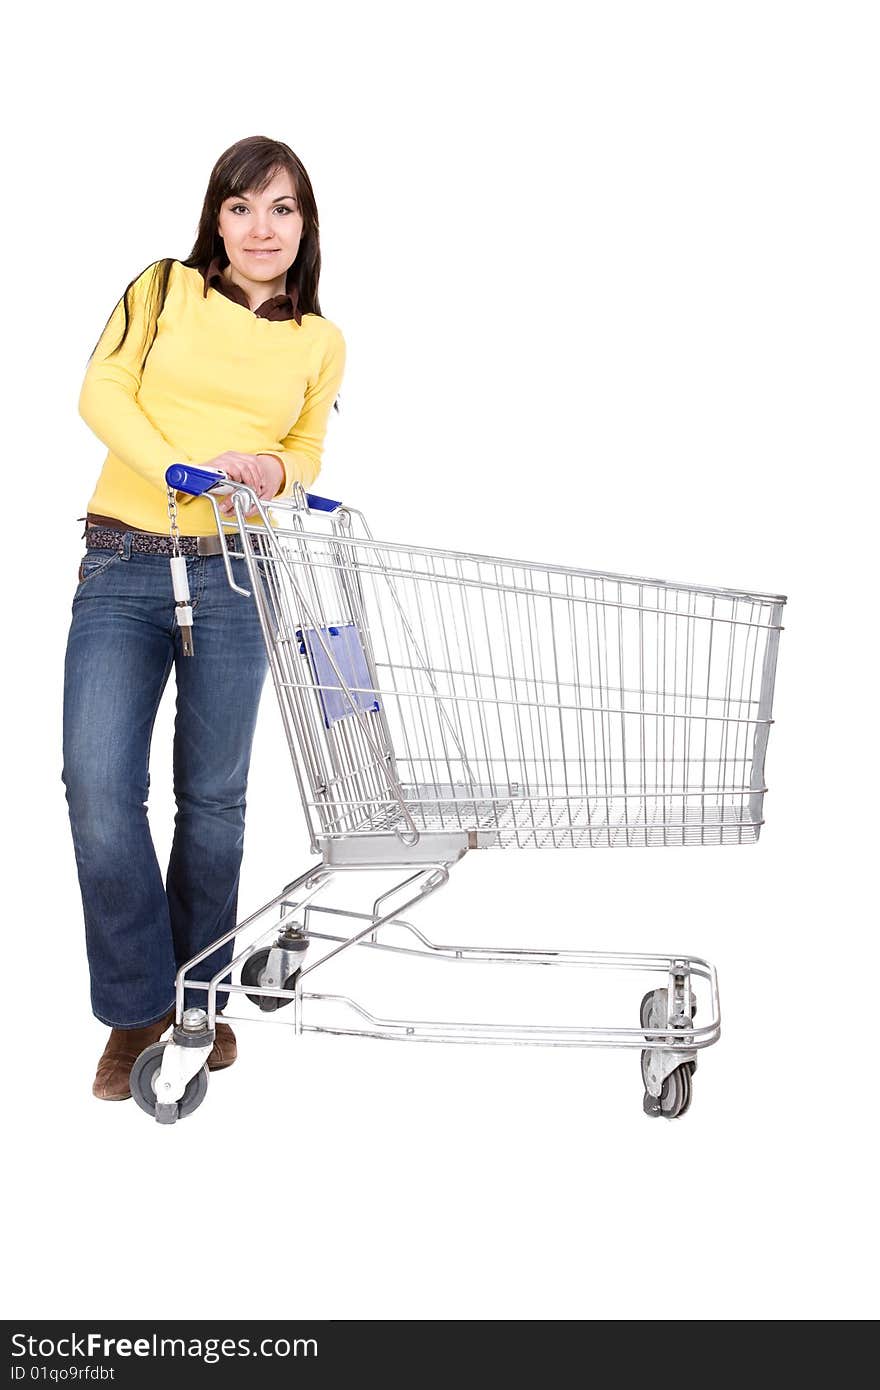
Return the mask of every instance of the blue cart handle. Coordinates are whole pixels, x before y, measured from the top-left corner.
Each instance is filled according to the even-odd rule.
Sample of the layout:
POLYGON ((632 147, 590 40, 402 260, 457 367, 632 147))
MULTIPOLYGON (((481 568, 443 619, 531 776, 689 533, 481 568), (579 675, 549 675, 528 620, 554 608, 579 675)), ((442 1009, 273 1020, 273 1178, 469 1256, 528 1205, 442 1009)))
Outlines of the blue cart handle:
POLYGON ((306 499, 310 509, 329 513, 341 508, 342 504, 341 502, 306 492, 306 499))
POLYGON ((173 464, 166 470, 165 477, 166 484, 173 489, 195 496, 201 495, 217 487, 229 484, 228 476, 221 470, 212 469, 191 465, 173 464))
MULTIPOLYGON (((173 464, 166 470, 165 479, 167 485, 176 490, 195 496, 199 496, 212 490, 222 488, 227 491, 235 486, 224 471, 191 465, 173 464)), ((325 512, 332 512, 342 507, 340 502, 309 493, 305 493, 306 500, 310 509, 325 512)))

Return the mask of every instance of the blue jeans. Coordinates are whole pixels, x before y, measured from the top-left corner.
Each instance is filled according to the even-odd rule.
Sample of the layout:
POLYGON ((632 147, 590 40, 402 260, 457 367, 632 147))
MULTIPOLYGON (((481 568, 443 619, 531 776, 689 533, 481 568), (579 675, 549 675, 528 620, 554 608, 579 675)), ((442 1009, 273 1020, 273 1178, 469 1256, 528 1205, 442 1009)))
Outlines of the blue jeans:
MULTIPOLYGON (((131 1029, 160 1019, 172 1008, 176 969, 235 924, 244 830, 246 786, 253 736, 267 662, 255 603, 229 589, 221 555, 187 560, 194 615, 194 656, 183 658, 175 620, 169 562, 165 557, 132 553, 128 534, 121 551, 87 551, 74 599, 65 666, 63 771, 84 912, 93 1013, 107 1025, 131 1029), (173 665, 177 689, 173 760, 176 812, 173 844, 164 884, 148 826, 149 751, 155 716, 173 665)), ((232 957, 232 941, 199 967, 200 980, 221 969, 232 957)), ((207 993, 187 990, 186 1006, 206 1006, 207 993)), ((243 561, 232 561, 237 583, 249 588, 243 561)), ((229 996, 218 993, 219 1009, 229 996)))

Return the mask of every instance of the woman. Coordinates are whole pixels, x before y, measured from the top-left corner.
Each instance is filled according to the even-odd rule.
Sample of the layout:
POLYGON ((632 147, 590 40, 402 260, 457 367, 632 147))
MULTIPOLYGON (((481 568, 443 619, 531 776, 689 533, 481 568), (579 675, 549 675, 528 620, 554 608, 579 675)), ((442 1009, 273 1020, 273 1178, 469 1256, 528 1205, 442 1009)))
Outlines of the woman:
MULTIPOLYGON (((243 839, 246 783, 254 728, 267 662, 254 603, 229 589, 210 503, 178 494, 178 521, 194 609, 195 656, 183 656, 171 585, 166 467, 181 460, 221 468, 266 501, 313 482, 319 471, 326 424, 343 375, 345 347, 341 331, 319 313, 319 220, 308 174, 287 144, 252 136, 223 153, 210 176, 195 244, 189 259, 156 261, 127 287, 92 354, 79 401, 80 414, 109 450, 87 511, 86 549, 74 598, 65 668, 63 773, 84 910, 93 1013, 112 1030, 97 1070, 92 1094, 107 1101, 127 1098, 130 1065, 172 1023, 176 969, 235 924, 243 839), (177 689, 174 751, 175 833, 164 884, 147 824, 149 746, 156 711, 173 665, 177 689)), ((208 1066, 218 1070, 236 1059, 235 1039, 229 1024, 219 1023, 208 1066)), ((204 962, 213 974, 231 959, 232 943, 204 962)), ((206 996, 195 993, 185 1005, 204 1006, 206 996)))

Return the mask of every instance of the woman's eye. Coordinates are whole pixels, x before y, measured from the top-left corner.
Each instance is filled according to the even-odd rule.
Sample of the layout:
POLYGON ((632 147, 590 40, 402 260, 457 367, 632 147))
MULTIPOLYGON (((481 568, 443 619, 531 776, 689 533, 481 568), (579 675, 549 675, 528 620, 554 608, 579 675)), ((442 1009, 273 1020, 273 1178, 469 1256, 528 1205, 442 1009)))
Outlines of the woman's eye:
MULTIPOLYGON (((295 209, 282 204, 277 207, 274 211, 282 211, 288 214, 292 213, 295 209)), ((246 205, 234 205, 230 210, 231 212, 236 213, 240 210, 248 211, 249 210, 246 205)))

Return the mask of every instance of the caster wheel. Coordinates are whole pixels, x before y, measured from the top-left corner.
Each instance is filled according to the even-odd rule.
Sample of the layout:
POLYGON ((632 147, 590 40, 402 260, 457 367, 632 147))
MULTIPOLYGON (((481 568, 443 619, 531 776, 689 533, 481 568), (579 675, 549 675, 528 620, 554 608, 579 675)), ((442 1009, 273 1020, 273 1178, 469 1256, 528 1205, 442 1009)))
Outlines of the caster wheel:
POLYGON ((646 1028, 650 1025, 650 1020, 653 1004, 655 991, 651 990, 646 993, 641 1001, 640 1010, 640 1023, 642 1028, 646 1028))
POLYGON ((659 1098, 651 1096, 647 1090, 647 1079, 646 1075, 648 1052, 642 1052, 642 1070, 646 1088, 644 1103, 645 1112, 653 1116, 661 1115, 670 1119, 677 1118, 686 1113, 692 1101, 692 1063, 683 1063, 667 1076, 663 1082, 659 1098))
POLYGON ((670 1116, 670 1118, 676 1118, 684 1115, 691 1105, 693 1094, 693 1084, 692 1079, 695 1066, 695 1062, 682 1064, 677 1070, 685 1083, 685 1096, 683 1101, 675 1115, 670 1116))
MULTIPOLYGON (((642 1000, 640 1008, 640 1023, 643 1028, 647 1028, 650 1023, 650 1019, 655 991, 647 991, 642 1000)), ((692 1019, 696 1016, 697 1008, 696 1001, 692 995, 691 1014, 692 1019)))
MULTIPOLYGON (((160 1042, 146 1048, 134 1062, 130 1075, 130 1091, 138 1106, 155 1118, 157 1103, 155 1085, 160 1071, 166 1044, 160 1042)), ((206 1095, 208 1084, 208 1068, 204 1065, 188 1083, 183 1095, 177 1103, 177 1119, 186 1118, 200 1106, 206 1095)))
MULTIPOLYGON (((241 983, 246 986, 259 986, 261 982, 260 977, 265 969, 270 953, 270 948, 259 949, 244 962, 241 972, 241 983)), ((248 993, 247 998, 264 1012, 273 1012, 290 1004, 293 1000, 248 993)), ((298 969, 278 987, 293 990, 298 973, 298 969)))

